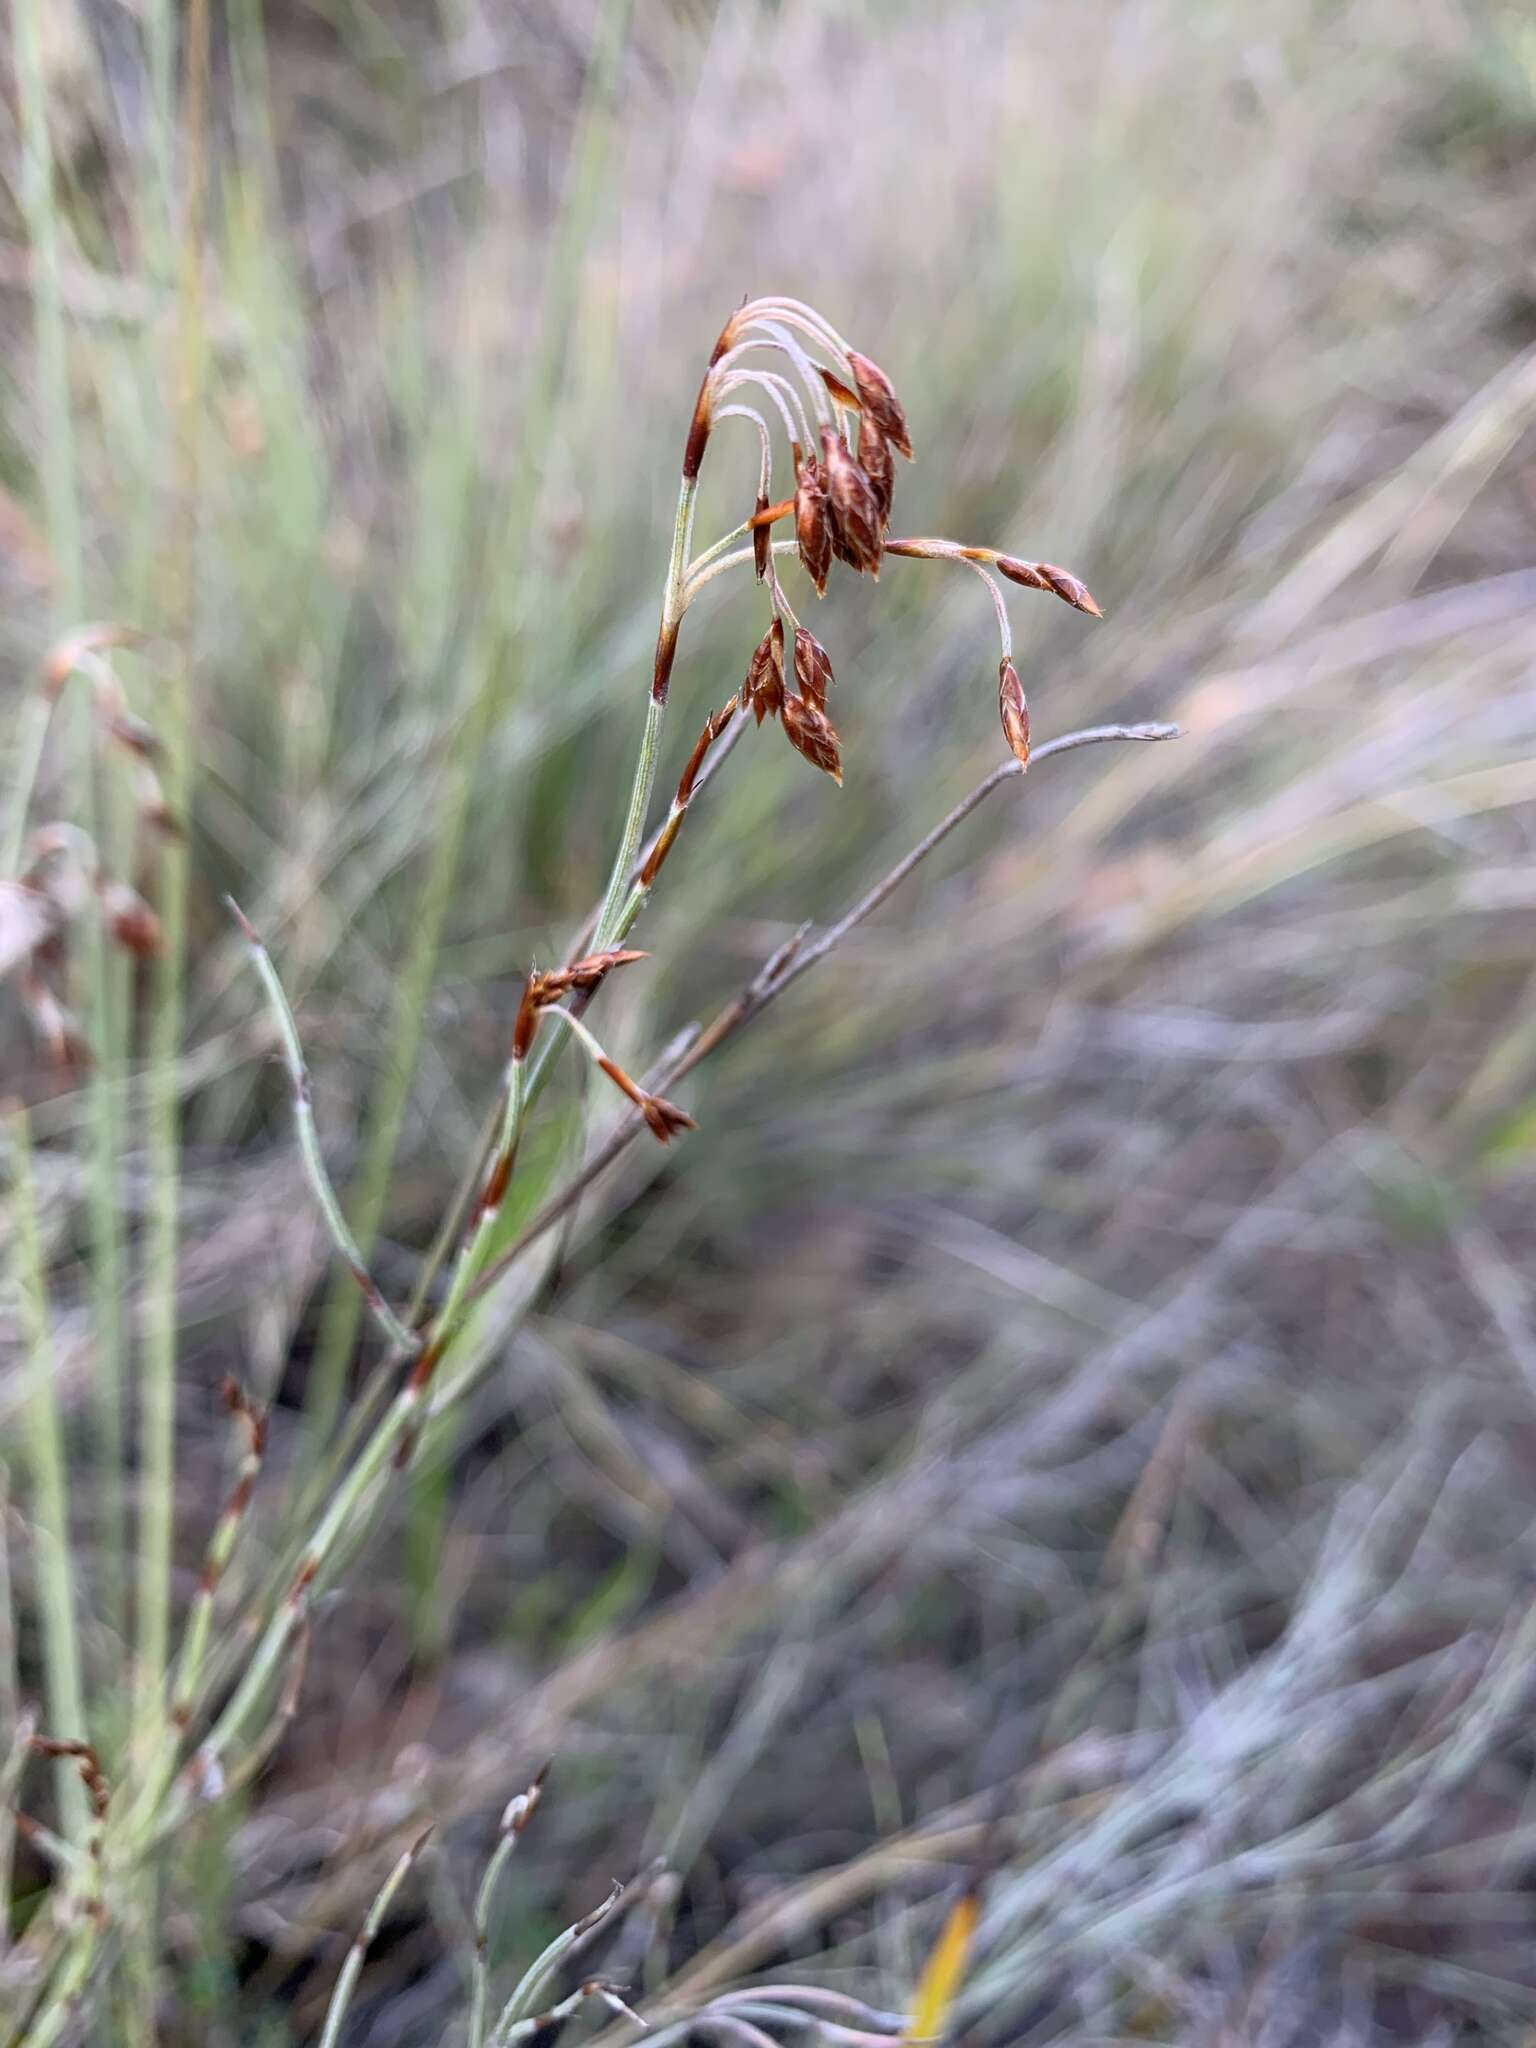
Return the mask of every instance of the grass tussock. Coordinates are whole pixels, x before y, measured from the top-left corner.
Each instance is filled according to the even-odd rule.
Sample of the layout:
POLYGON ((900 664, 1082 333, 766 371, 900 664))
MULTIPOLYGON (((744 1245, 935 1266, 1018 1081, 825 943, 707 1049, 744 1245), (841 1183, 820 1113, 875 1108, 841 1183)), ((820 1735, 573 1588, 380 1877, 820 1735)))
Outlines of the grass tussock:
POLYGON ((942 2010, 974 2041, 1520 2041, 1536 2011, 1529 1882, 1531 893, 1534 52, 1520 8, 1106 6, 1087 37, 1033 6, 485 10, 437 27, 387 11, 17 5, 0 253, 0 650, 7 686, 3 1022, 6 1191, 0 1669, 11 2026, 134 2040, 495 2039, 553 2005, 570 2028, 712 2008, 715 2039, 881 2029, 942 2010), (679 635, 685 534, 655 624, 680 453, 721 312, 780 284, 874 346, 902 417, 832 335, 825 402, 887 444, 786 434, 809 390, 720 389, 692 512, 713 538, 679 635), (1054 742, 1106 724, 1178 723, 1180 744, 1045 763, 1054 742), (533 1115, 483 1121, 521 1036, 551 1076, 533 1115), (573 1970, 559 1945, 618 1876, 634 1879, 573 1970), (525 1838, 505 1800, 547 1754, 558 1766, 525 1838), (377 1433, 407 1384, 435 1414, 377 1433), (265 1006, 230 894, 271 966, 265 1006), (647 700, 669 710, 630 781, 647 700), (590 1180, 574 1161, 632 1130, 590 1180))

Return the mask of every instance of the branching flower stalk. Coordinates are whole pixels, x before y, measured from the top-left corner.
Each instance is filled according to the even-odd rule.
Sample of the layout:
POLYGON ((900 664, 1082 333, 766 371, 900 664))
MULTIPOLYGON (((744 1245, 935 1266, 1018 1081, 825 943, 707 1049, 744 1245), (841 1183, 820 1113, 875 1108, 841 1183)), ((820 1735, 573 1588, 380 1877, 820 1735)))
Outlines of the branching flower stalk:
MULTIPOLYGON (((836 780, 842 775, 839 741, 825 710, 833 670, 824 650, 796 621, 777 577, 777 559, 795 552, 819 590, 830 558, 878 575, 890 491, 873 483, 858 459, 876 449, 911 452, 905 418, 886 377, 804 307, 765 300, 744 307, 722 330, 696 400, 686 446, 644 727, 621 834, 605 896, 581 959, 529 984, 502 1092, 496 1139, 463 1235, 445 1298, 420 1337, 387 1309, 393 1358, 413 1361, 408 1378, 333 1492, 240 1682, 199 1750, 204 1770, 223 1770, 228 1750, 247 1733, 342 1529, 356 1525, 390 1466, 414 1444, 433 1377, 472 1303, 508 1268, 508 1256, 483 1270, 523 1128, 551 1053, 529 1060, 537 1016, 549 1007, 570 1023, 610 971, 675 841, 709 750, 744 706, 762 723, 776 718, 796 750, 836 780), (636 863, 657 775, 661 731, 683 616, 703 582, 689 557, 699 476, 725 385, 748 347, 777 349, 800 380, 802 403, 822 424, 819 459, 795 444, 796 497, 769 506, 772 448, 763 440, 756 508, 735 532, 752 536, 740 553, 705 550, 704 576, 750 559, 769 600, 770 620, 741 691, 708 721, 681 776, 671 812, 637 871, 636 863), (760 538, 778 519, 795 516, 796 539, 763 546, 760 538), (792 327, 833 358, 831 367, 814 363, 792 327)), ((366 1290, 377 1289, 339 1223, 339 1209, 316 1151, 299 1078, 304 1065, 275 973, 264 973, 295 1087, 305 1158, 339 1252, 366 1290)), ((786 962, 782 980, 765 983, 703 1035, 676 1068, 684 1074, 825 951, 817 948, 798 968, 786 962)), ((687 1127, 685 1112, 613 1073, 639 1107, 622 1139, 647 1125, 660 1136, 687 1127)), ((1000 564, 1013 559, 944 542, 896 544, 893 552, 1000 564)), ((884 886, 854 912, 854 922, 889 892, 884 886)), ((951 830, 973 805, 969 800, 940 829, 951 830)), ((1036 585, 1068 595, 1041 572, 1036 585)), ((1007 620, 999 595, 996 600, 1006 650, 1007 620)), ((1152 736, 1117 727, 1113 736, 1152 736)), ((525 1230, 512 1256, 533 1241, 525 1230)))
MULTIPOLYGON (((256 931, 230 903, 266 997, 292 1092, 300 1152, 321 1218, 388 1346, 384 1364, 338 1445, 325 1490, 238 1630, 218 1634, 216 1597, 244 1526, 261 1459, 264 1423, 240 1394, 230 1396, 243 1448, 233 1491, 213 1531, 179 1650, 163 1681, 158 1748, 88 1834, 77 1824, 60 1850, 77 1860, 88 1840, 95 1892, 109 1915, 114 1885, 141 1866, 197 1806, 221 1799, 260 1770, 294 1713, 308 1639, 310 1606, 369 1528, 387 1488, 428 1425, 445 1415, 480 1377, 474 1357, 445 1371, 473 1310, 645 1129, 662 1144, 695 1127, 668 1092, 835 949, 993 792, 1051 756, 1098 743, 1170 738, 1170 726, 1105 725, 1065 734, 1033 750, 1001 582, 1045 591, 1090 616, 1099 609, 1080 579, 1057 566, 939 539, 888 539, 898 457, 913 456, 906 417, 887 376, 801 301, 769 297, 745 304, 722 329, 700 386, 688 431, 639 747, 603 899, 563 965, 528 975, 485 1142, 428 1259, 416 1302, 404 1314, 391 1305, 349 1230, 325 1162, 299 1030, 276 968, 256 931), (626 945, 701 790, 749 730, 777 724, 794 751, 837 783, 843 778, 844 748, 829 712, 836 679, 828 651, 802 621, 780 575, 793 557, 818 598, 839 564, 877 579, 886 559, 959 562, 986 583, 1000 631, 999 706, 1009 755, 831 926, 795 933, 705 1028, 688 1032, 640 1082, 609 1055, 585 1016, 610 975, 645 957, 626 945), (705 721, 682 768, 666 815, 648 836, 671 681, 687 608, 710 583, 748 565, 766 615, 740 687, 705 721), (627 1099, 631 1109, 503 1250, 499 1230, 524 1128, 566 1036, 627 1099), (758 449, 750 511, 713 544, 692 553, 699 478, 715 425, 735 417, 754 427, 758 449), (775 427, 785 434, 794 489, 774 498, 775 427), (431 1294, 442 1263, 448 1276, 435 1302, 431 1294)), ((545 2009, 560 1969, 598 1922, 578 1923, 539 1958, 493 2022, 485 1944, 496 1883, 537 1798, 537 1785, 511 1806, 477 1902, 470 2038, 477 2048, 509 2048, 593 1998, 627 2014, 618 1990, 595 1980, 545 2009)), ((802 1987, 783 1987, 709 2009, 715 2038, 762 2041, 765 2029, 796 2025, 849 2041, 897 2031, 877 2015, 802 1987)), ((99 1917, 37 1916, 42 2001, 55 2037, 90 1976, 99 1917)), ((370 1939, 417 1849, 397 1864, 348 1959, 323 2038, 336 2040, 370 1939)), ((51 932, 38 900, 19 907, 51 932)), ((64 1727, 53 1738, 68 1744, 83 1732, 64 1727)), ((658 2038, 682 2038, 670 2021, 658 2038)))

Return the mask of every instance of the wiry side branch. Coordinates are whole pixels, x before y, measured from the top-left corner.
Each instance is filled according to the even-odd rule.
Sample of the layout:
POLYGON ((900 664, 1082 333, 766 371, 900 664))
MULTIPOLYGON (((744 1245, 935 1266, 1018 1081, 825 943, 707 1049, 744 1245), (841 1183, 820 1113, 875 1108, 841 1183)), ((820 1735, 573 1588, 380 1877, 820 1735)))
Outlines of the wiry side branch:
MULTIPOLYGON (((1024 773, 1023 763, 1012 758, 992 770, 920 842, 836 922, 808 944, 809 926, 781 946, 748 985, 728 1004, 678 1058, 665 1064, 651 1080, 656 1090, 676 1083, 831 952, 851 932, 887 900, 920 863, 999 787, 1024 773)), ((486 1270, 471 1293, 472 1299, 486 1292, 531 1244, 556 1224, 632 1142, 645 1123, 640 1116, 628 1117, 581 1167, 570 1183, 538 1212, 510 1248, 486 1270)), ((1168 723, 1153 722, 1138 724, 1111 724, 1081 729, 1044 743, 1033 752, 1034 764, 1083 747, 1112 742, 1158 742, 1176 738, 1180 728, 1168 723)))
POLYGON ((378 1932, 393 1897, 430 1837, 432 1830, 428 1828, 400 1857, 381 1887, 356 1938, 350 1948, 332 1997, 321 2040, 321 2048, 335 2048, 341 2037, 341 2031, 367 1951, 378 1932))
POLYGON ((310 1082, 294 1016, 269 953, 232 896, 227 898, 228 906, 245 939, 271 1005, 294 1092, 296 1125, 302 1154, 313 1191, 335 1246, 360 1288, 369 1309, 392 1344, 408 1355, 415 1354, 420 1341, 395 1314, 374 1279, 348 1226, 326 1169, 314 1120, 310 1082))

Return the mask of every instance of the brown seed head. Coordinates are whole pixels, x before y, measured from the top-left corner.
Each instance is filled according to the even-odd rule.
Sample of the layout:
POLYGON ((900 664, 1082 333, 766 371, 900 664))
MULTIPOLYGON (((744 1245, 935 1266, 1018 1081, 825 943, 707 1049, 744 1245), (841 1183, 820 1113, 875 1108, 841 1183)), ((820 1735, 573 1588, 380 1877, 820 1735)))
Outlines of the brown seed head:
POLYGON ((855 570, 878 577, 882 553, 882 528, 880 504, 870 480, 839 434, 824 428, 822 439, 833 552, 855 570))
POLYGON ((163 935, 159 919, 137 891, 124 882, 112 882, 102 890, 102 913, 111 936, 120 945, 140 960, 158 956, 163 948, 163 935))
POLYGON ((825 713, 827 693, 835 679, 828 655, 819 642, 805 628, 796 628, 794 642, 794 665, 796 685, 804 702, 825 713))
POLYGON ((1055 565, 1044 563, 1034 563, 1004 555, 997 555, 994 564, 1004 577, 1023 587, 1050 591, 1072 607, 1096 617, 1102 617, 1101 610, 1084 583, 1073 574, 1055 565))
POLYGON ((833 540, 827 496, 826 473, 821 464, 813 459, 807 459, 800 464, 795 503, 795 522, 799 559, 820 595, 824 595, 832 559, 833 540))
POLYGON ((889 524, 894 493, 895 475, 890 443, 884 432, 873 419, 866 417, 860 428, 858 451, 858 460, 868 478, 879 508, 882 534, 889 524))
POLYGON ((798 695, 785 696, 782 711, 783 726, 792 746, 805 758, 840 785, 842 781, 840 749, 838 735, 823 711, 798 695))
POLYGON ((639 1103, 648 1127, 660 1143, 665 1144, 674 1136, 685 1130, 698 1129, 697 1123, 689 1114, 665 1098, 652 1094, 644 1094, 639 1103))
POLYGON ((1030 756, 1030 723, 1026 700, 1019 676, 1011 660, 1004 656, 999 667, 999 707, 1003 731, 1010 749, 1023 768, 1027 768, 1030 756))
MULTIPOLYGON (((772 537, 770 523, 761 520, 752 529, 755 574, 759 583, 766 580, 771 557, 772 537)), ((768 511, 770 502, 766 494, 760 492, 756 502, 756 514, 761 515, 768 511)))
POLYGON ((855 351, 849 351, 849 362, 855 377, 858 394, 865 416, 873 419, 896 449, 910 461, 913 455, 905 414, 885 373, 871 360, 855 351))
POLYGON ((759 727, 766 718, 778 716, 784 701, 784 636, 782 622, 777 617, 754 650, 741 694, 743 701, 751 707, 759 727))

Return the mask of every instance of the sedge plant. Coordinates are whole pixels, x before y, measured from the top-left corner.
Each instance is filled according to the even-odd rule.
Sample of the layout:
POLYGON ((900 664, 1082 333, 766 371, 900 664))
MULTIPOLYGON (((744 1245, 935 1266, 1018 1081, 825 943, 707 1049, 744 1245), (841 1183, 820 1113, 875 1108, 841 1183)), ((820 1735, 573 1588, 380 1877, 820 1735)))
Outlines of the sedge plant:
MULTIPOLYGON (((22 1232, 16 1274, 32 1350, 33 1504, 60 1550, 44 1642, 51 1677, 44 1714, 20 1717, 3 1778, 17 1828, 52 1866, 52 1883, 0 1969, 12 2016, 7 2039, 53 2048, 101 2004, 118 1969, 153 1979, 158 1941, 141 1903, 187 1822, 252 1782, 299 1707, 312 1608, 364 1545, 421 1445, 480 1384, 519 1311, 500 1284, 555 1242, 585 1193, 638 1140, 673 1145, 696 1126, 680 1091, 693 1071, 837 948, 987 799, 1056 755, 1099 744, 1168 739, 1170 725, 1107 723, 1036 741, 1012 643, 1005 585, 1046 593, 1091 618, 1099 608, 1079 577, 1052 563, 890 531, 899 463, 914 455, 907 417, 888 376, 807 303, 763 296, 734 312, 714 345, 689 422, 638 748, 603 896, 560 963, 527 973, 482 1144, 424 1261, 413 1300, 391 1302, 333 1187, 298 1021, 278 966, 253 923, 230 902, 291 1088, 296 1141, 324 1231, 381 1337, 384 1351, 317 1462, 287 1546, 231 1612, 220 1596, 250 1518, 266 1441, 265 1415, 236 1383, 226 1388, 240 1449, 234 1488, 214 1524, 177 1644, 135 1671, 133 1729, 115 1748, 89 1740, 62 1550, 68 1538, 49 1350, 45 1258, 34 1224, 22 1232), (827 648, 802 620, 837 575, 926 574, 955 565, 984 584, 997 622, 1002 761, 830 924, 798 929, 709 1021, 686 1031, 637 1076, 611 1055, 601 1028, 601 995, 612 976, 645 970, 638 929, 684 826, 746 736, 766 728, 833 785, 842 782, 845 742, 832 717, 835 671, 827 648), (758 626, 740 687, 705 720, 657 817, 671 690, 690 606, 722 578, 738 578, 758 626), (619 1100, 617 1118, 593 1138, 579 1127, 564 1180, 507 1244, 502 1215, 549 1075, 569 1047, 619 1100), (700 477, 721 428, 735 420, 752 431, 759 459, 741 489, 740 521, 701 549, 694 541, 700 477), (51 1823, 34 1814, 27 1790, 35 1757, 64 1774, 51 1823)), ((0 940, 35 1028, 66 1081, 88 1052, 88 1032, 69 1011, 63 963, 81 930, 153 962, 182 944, 183 823, 161 785, 159 744, 127 715, 111 664, 127 633, 111 626, 72 633, 50 658, 21 754, 0 940), (83 826, 28 823, 47 710, 76 678, 89 685, 98 727, 118 747, 145 822, 174 847, 165 916, 111 872, 83 826)), ((914 2022, 804 1984, 723 1994, 701 2009, 631 2008, 632 1987, 600 1975, 573 1981, 572 1964, 662 1881, 652 1872, 561 1935, 499 1996, 487 1958, 487 1927, 498 1881, 540 1797, 537 1782, 509 1804, 474 1909, 470 2013, 444 2015, 443 2039, 507 2048, 583 2014, 669 2042, 700 2036, 750 2045, 788 2036, 846 2043, 941 2031, 959 1976, 975 1898, 968 1892, 918 1989, 914 2022)), ((367 1948, 424 1844, 405 1845, 341 1970, 322 2040, 339 2044, 367 1948)), ((19 1111, 8 1148, 16 1214, 36 1219, 34 1153, 19 1111)), ((161 1010, 153 1058, 177 1060, 161 1010)))

